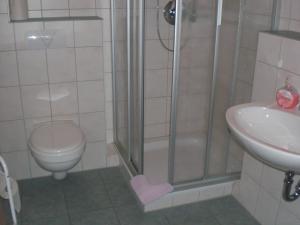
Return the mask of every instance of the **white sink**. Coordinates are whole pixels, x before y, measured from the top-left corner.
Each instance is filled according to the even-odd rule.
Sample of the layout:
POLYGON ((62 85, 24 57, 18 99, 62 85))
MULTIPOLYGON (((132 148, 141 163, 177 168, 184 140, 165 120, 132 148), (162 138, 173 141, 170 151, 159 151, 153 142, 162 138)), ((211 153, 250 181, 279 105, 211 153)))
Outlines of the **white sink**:
POLYGON ((250 155, 251 155, 275 168, 285 171, 293 171, 300 174, 300 113, 297 111, 285 111, 274 105, 268 106, 267 104, 251 103, 249 104, 245 104, 234 106, 227 110, 226 119, 231 131, 234 135, 246 149, 250 155))

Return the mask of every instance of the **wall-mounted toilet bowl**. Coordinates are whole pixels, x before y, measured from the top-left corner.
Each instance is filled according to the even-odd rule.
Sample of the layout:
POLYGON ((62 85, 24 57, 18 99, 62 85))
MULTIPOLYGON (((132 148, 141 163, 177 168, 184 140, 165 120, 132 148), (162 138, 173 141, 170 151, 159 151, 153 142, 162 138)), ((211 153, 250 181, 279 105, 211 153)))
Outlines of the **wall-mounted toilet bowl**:
POLYGON ((41 123, 38 127, 34 129, 28 141, 28 145, 34 158, 39 166, 48 171, 53 173, 54 178, 60 180, 65 178, 67 174, 67 171, 74 167, 80 160, 85 149, 86 144, 86 140, 84 135, 82 131, 74 122, 70 121, 53 121, 51 122, 41 123))

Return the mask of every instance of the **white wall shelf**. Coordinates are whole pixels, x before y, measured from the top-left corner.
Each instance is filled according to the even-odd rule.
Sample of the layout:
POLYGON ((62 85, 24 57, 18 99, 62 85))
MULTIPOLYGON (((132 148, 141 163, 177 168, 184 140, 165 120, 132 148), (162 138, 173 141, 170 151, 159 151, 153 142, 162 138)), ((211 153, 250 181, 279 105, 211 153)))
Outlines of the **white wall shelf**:
POLYGON ((60 21, 72 21, 77 20, 75 21, 82 20, 103 20, 103 18, 96 16, 78 16, 74 17, 70 16, 71 17, 48 17, 34 18, 30 18, 23 20, 12 20, 9 22, 16 23, 34 22, 43 22, 60 21))

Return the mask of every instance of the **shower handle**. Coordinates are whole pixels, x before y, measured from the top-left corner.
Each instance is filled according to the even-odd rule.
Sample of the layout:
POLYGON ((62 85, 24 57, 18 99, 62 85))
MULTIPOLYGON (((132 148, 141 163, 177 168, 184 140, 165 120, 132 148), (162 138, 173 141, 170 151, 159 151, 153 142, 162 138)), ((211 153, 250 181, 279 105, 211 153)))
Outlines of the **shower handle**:
POLYGON ((172 25, 175 25, 176 11, 176 0, 171 0, 171 2, 170 0, 164 8, 164 12, 163 10, 164 17, 167 22, 172 25))

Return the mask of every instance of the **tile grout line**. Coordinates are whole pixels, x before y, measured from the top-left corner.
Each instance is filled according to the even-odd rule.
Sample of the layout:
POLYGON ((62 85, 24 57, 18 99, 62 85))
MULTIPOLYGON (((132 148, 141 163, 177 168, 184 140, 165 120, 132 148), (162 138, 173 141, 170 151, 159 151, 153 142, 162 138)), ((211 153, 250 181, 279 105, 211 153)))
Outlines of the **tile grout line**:
MULTIPOLYGON (((72 22, 73 40, 74 51, 75 63, 75 76, 76 82, 75 80, 76 92, 77 110, 78 119, 79 127, 81 127, 80 107, 79 104, 80 104, 79 99, 79 94, 78 77, 78 73, 77 56, 76 42, 75 31, 75 21, 72 22)), ((83 154, 82 157, 78 163, 80 166, 80 170, 82 171, 84 170, 83 159, 83 154)), ((69 3, 70 0, 68 0, 69 3)))
MULTIPOLYGON (((21 85, 20 72, 18 54, 16 40, 16 31, 15 24, 13 24, 13 30, 15 55, 16 59, 18 79, 18 83, 19 95, 21 107, 22 117, 20 120, 23 120, 23 124, 25 139, 27 143, 27 135, 25 119, 24 110, 24 104, 22 94, 22 89, 21 85)), ((28 168, 29 176, 32 177, 31 160, 30 153, 29 149, 26 150, 27 154, 27 164, 28 168)))

